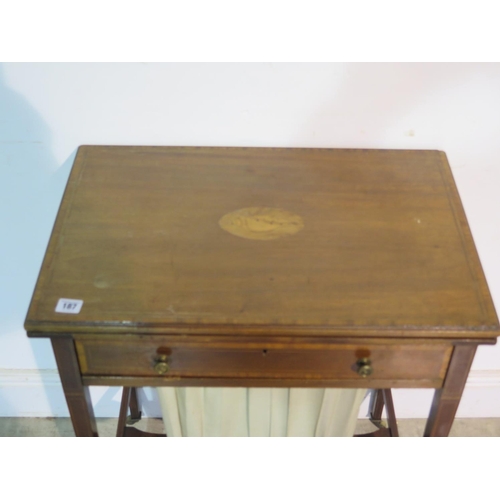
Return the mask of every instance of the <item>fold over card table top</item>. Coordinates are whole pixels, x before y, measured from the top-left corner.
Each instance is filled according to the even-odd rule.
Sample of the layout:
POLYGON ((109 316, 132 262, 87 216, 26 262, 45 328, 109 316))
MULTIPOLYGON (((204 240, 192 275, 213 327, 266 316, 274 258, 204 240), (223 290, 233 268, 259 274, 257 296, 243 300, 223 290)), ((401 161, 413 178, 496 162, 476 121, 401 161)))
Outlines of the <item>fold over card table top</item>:
POLYGON ((78 151, 49 244, 25 325, 31 336, 72 332, 95 332, 164 334, 271 335, 330 337, 425 337, 483 339, 498 336, 499 324, 445 153, 437 151, 239 148, 82 146, 78 151))

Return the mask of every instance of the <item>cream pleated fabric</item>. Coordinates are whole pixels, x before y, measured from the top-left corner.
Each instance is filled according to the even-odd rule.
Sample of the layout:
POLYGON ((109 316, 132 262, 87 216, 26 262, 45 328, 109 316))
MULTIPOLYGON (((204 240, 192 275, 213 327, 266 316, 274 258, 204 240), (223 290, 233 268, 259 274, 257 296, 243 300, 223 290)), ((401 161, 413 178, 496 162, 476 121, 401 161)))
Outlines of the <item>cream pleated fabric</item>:
POLYGON ((172 437, 247 437, 286 437, 332 437, 353 436, 360 406, 366 393, 366 389, 258 388, 187 388, 159 387, 158 392, 167 436, 172 437))

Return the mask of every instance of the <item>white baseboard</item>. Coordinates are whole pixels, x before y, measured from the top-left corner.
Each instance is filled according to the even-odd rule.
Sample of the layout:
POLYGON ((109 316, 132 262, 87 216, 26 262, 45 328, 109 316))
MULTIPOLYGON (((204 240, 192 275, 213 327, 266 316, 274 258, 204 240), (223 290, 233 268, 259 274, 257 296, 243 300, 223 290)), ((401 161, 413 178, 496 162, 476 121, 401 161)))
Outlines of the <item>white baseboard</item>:
MULTIPOLYGON (((57 370, 20 370, 0 369, 0 417, 68 417, 69 415, 57 370)), ((457 418, 500 418, 500 370, 475 370, 470 373, 457 414, 457 418)), ((434 391, 430 389, 394 389, 393 395, 397 418, 427 418, 434 391)), ((118 417, 122 388, 115 387, 91 387, 91 395, 96 417, 118 417)), ((162 415, 155 390, 151 388, 140 389, 139 397, 144 417, 158 418, 162 415)), ((366 398, 360 409, 360 418, 366 418, 370 398, 366 398)))
MULTIPOLYGON (((58 372, 56 369, 50 370, 24 370, 0 369, 0 417, 70 417, 64 396, 58 372)), ((118 417, 122 391, 120 387, 101 387, 95 386, 90 388, 95 416, 107 418, 118 417)), ((140 390, 139 396, 142 412, 144 417, 156 418, 162 415, 155 391, 149 387, 140 390)))
MULTIPOLYGON (((470 372, 456 416, 458 418, 500 418, 500 370, 475 370, 470 372)), ((411 418, 427 418, 434 394, 434 389, 392 389, 396 415, 398 419, 411 418)), ((369 398, 365 398, 360 410, 359 418, 367 418, 369 398)))

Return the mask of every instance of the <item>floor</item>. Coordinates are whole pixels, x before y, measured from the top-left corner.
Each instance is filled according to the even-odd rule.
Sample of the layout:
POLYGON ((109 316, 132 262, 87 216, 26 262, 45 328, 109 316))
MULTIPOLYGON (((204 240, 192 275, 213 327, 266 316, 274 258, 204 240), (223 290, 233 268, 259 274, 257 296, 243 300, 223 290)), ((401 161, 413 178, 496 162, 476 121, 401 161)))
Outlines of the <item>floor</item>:
MULTIPOLYGON (((69 437, 74 435, 70 419, 66 418, 11 418, 5 417, 0 419, 0 437, 14 436, 19 437, 29 436, 34 437, 69 437)), ((500 419, 496 418, 484 419, 456 419, 449 436, 478 437, 487 437, 500 436, 500 419)), ((399 430, 401 437, 417 437, 422 435, 425 425, 425 419, 405 419, 398 421, 399 430)), ((116 431, 117 419, 109 418, 96 419, 99 435, 105 437, 115 436, 116 431)), ((134 426, 142 430, 155 433, 164 433, 162 419, 143 419, 134 426)), ((359 420, 355 433, 364 433, 376 430, 368 420, 359 420)))

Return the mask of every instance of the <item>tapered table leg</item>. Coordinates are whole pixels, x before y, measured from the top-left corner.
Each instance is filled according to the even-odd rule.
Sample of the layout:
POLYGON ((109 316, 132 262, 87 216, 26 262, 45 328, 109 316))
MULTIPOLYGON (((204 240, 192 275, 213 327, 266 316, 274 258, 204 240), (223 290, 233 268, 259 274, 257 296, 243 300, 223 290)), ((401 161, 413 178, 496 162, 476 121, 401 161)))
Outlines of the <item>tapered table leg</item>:
POLYGON ((82 384, 78 361, 73 340, 69 337, 64 338, 52 338, 51 341, 59 372, 65 396, 76 436, 93 437, 97 437, 98 435, 92 404, 88 387, 82 384))
POLYGON ((391 389, 383 389, 382 391, 384 403, 386 408, 387 417, 387 421, 388 427, 390 431, 391 437, 399 437, 399 434, 397 424, 396 416, 393 402, 392 393, 391 389))
POLYGON ((132 388, 128 387, 123 387, 122 397, 121 402, 119 415, 117 427, 117 432, 116 437, 125 437, 126 433, 127 416, 131 393, 132 388))
POLYGON ((477 346, 475 345, 462 344, 455 346, 453 352, 447 374, 442 388, 435 391, 430 413, 424 433, 425 437, 448 436, 461 398, 477 346))
POLYGON ((384 399, 382 390, 378 389, 379 390, 373 390, 371 397, 370 405, 369 410, 369 417, 371 421, 380 424, 382 417, 382 413, 384 405, 384 399))
POLYGON ((356 435, 353 437, 399 437, 398 430, 391 389, 379 389, 377 390, 373 390, 369 408, 369 415, 370 421, 379 429, 368 434, 356 435), (384 427, 381 421, 384 404, 386 408, 388 428, 384 427))
POLYGON ((137 390, 135 386, 131 388, 129 404, 130 412, 130 416, 133 421, 137 421, 141 419, 142 413, 139 408, 139 404, 137 394, 137 390))

